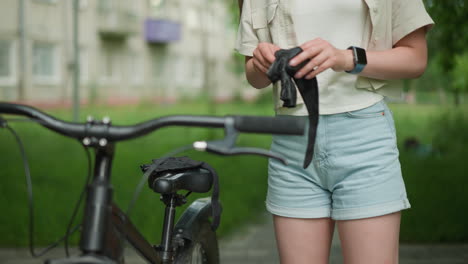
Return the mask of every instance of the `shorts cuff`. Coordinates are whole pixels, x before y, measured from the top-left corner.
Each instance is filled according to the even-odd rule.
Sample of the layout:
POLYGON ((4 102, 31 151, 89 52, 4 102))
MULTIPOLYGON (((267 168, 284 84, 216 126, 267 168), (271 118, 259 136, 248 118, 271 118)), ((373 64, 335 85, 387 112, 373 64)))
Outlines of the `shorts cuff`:
POLYGON ((332 219, 337 220, 349 220, 367 218, 375 217, 384 215, 400 211, 406 209, 410 208, 411 206, 408 199, 404 199, 384 204, 377 205, 369 207, 356 208, 344 209, 332 209, 332 219))
POLYGON ((290 208, 278 206, 271 203, 267 201, 266 204, 267 211, 275 215, 286 217, 295 218, 327 218, 331 216, 330 208, 328 207, 316 208, 312 209, 294 208, 290 208))

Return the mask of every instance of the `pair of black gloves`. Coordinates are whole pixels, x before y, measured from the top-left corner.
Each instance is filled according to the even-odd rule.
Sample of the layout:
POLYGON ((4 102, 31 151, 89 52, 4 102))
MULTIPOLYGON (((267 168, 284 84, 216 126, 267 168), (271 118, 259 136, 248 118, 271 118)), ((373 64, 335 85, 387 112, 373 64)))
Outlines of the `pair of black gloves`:
POLYGON ((283 106, 290 108, 295 107, 297 98, 296 85, 303 99, 309 114, 309 119, 308 142, 304 160, 303 167, 307 168, 311 162, 313 157, 315 141, 317 130, 319 115, 319 100, 317 79, 315 78, 308 80, 304 78, 294 78, 295 73, 310 61, 308 59, 299 65, 293 67, 289 65, 289 61, 303 51, 301 48, 297 47, 288 50, 282 49, 276 52, 275 55, 276 59, 267 72, 268 78, 274 83, 281 80, 281 89, 280 98, 283 102, 283 106))

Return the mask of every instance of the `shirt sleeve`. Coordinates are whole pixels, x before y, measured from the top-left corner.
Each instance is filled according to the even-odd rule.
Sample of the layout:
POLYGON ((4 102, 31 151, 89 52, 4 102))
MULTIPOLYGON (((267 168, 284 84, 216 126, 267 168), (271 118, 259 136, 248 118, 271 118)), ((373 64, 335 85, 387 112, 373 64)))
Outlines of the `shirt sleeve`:
POLYGON ((250 0, 244 0, 242 10, 239 26, 237 34, 237 38, 235 47, 236 51, 245 56, 253 56, 253 52, 256 48, 259 42, 258 38, 252 25, 252 15, 250 3, 250 0))
POLYGON ((429 30, 434 24, 434 22, 429 15, 426 10, 422 0, 393 0, 392 7, 392 44, 394 45, 403 38, 409 34, 422 27, 426 27, 426 30, 429 30))

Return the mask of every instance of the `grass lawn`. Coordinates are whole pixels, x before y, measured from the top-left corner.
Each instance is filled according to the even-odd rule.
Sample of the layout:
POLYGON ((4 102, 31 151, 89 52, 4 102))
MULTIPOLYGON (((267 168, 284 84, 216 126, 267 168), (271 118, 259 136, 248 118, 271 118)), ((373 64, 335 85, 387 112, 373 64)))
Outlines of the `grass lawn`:
MULTIPOLYGON (((405 179, 413 208, 404 213, 402 228, 402 239, 406 241, 468 241, 468 232, 464 225, 467 214, 462 208, 468 204, 468 197, 463 194, 468 182, 466 166, 459 157, 447 163, 447 159, 423 160, 402 152, 402 165, 405 179)), ((85 180, 87 167, 83 149, 79 143, 48 131, 34 124, 16 122, 13 126, 19 132, 24 142, 31 166, 36 206, 36 241, 43 245, 62 235, 85 180)), ((196 159, 208 161, 219 172, 221 185, 221 198, 224 208, 219 235, 224 236, 240 225, 255 219, 255 215, 263 211, 267 184, 266 170, 267 160, 260 157, 245 156, 239 157, 221 157, 191 151, 184 154, 196 159)), ((173 149, 199 140, 222 137, 222 130, 176 127, 163 129, 145 137, 118 144, 113 168, 114 199, 125 210, 141 175, 139 165, 150 161, 173 149)), ((28 217, 25 182, 20 154, 13 137, 4 130, 0 130, 0 177, 2 181, 0 188, 0 208, 3 212, 0 228, 0 246, 26 246, 28 217)), ((175 105, 145 105, 122 107, 91 107, 83 110, 83 120, 86 115, 91 114, 97 118, 107 115, 111 116, 114 124, 131 124, 159 116, 171 114, 207 114, 207 105, 195 102, 175 105)), ((430 142, 433 134, 428 125, 443 110, 439 106, 425 106, 391 105, 395 115, 399 143, 409 136, 417 136, 424 142, 430 142)), ((145 187, 131 216, 135 223, 152 243, 159 243, 163 208, 157 195, 145 187)), ((216 105, 216 115, 232 114, 272 115, 271 105, 263 104, 228 103, 216 105)), ((271 136, 245 134, 239 138, 239 145, 269 147, 271 136)), ((67 111, 47 111, 68 120, 71 114, 67 111)))

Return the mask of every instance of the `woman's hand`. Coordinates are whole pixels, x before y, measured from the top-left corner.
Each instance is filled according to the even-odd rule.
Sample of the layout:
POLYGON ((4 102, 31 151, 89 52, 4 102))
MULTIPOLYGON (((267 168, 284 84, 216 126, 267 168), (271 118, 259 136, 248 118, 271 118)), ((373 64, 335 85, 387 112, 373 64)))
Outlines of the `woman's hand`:
POLYGON ((276 51, 280 49, 279 47, 273 44, 269 43, 259 43, 257 47, 253 53, 253 57, 246 57, 246 65, 245 63, 246 71, 246 77, 249 83, 254 87, 260 89, 266 87, 271 84, 271 83, 266 74, 270 66, 276 59, 274 55, 276 51))
POLYGON ((275 60, 275 52, 279 50, 280 49, 279 47, 275 45, 270 43, 263 42, 258 44, 257 48, 254 50, 253 55, 253 62, 254 70, 260 73, 262 73, 266 74, 267 71, 271 65, 275 60))
POLYGON ((351 50, 341 50, 336 48, 328 42, 319 38, 307 42, 300 46, 304 50, 289 62, 291 66, 296 66, 300 64, 305 60, 310 59, 310 61, 296 73, 295 78, 302 78, 311 79, 315 77, 320 73, 330 68, 337 72, 348 70, 348 71, 354 68, 353 56, 351 50))

